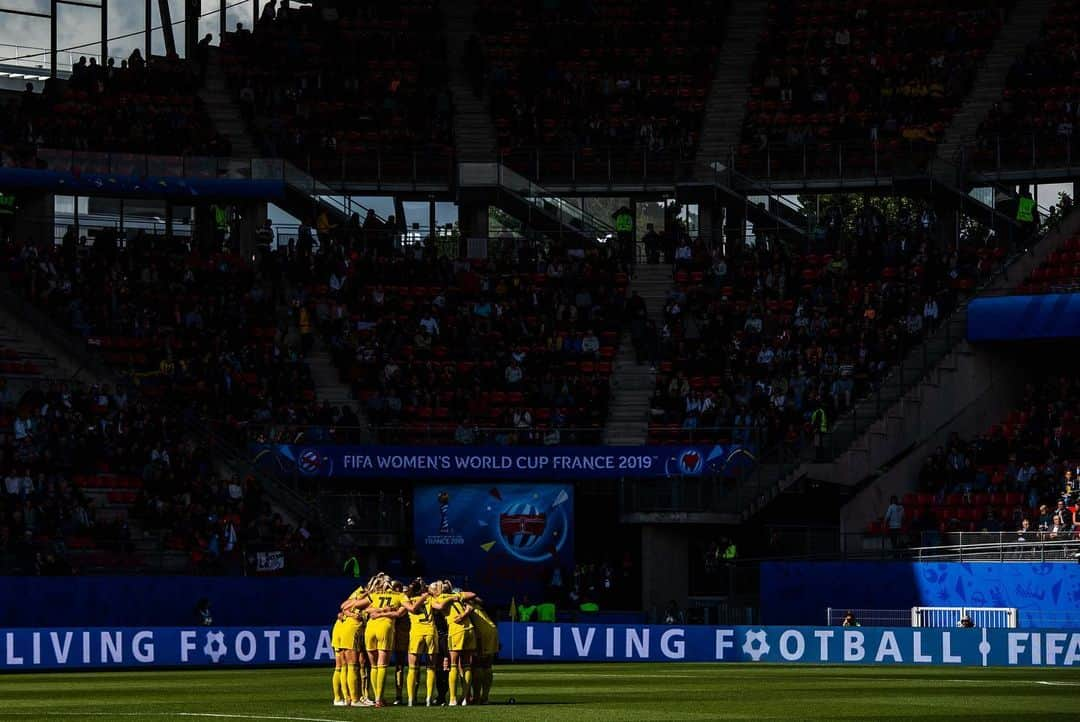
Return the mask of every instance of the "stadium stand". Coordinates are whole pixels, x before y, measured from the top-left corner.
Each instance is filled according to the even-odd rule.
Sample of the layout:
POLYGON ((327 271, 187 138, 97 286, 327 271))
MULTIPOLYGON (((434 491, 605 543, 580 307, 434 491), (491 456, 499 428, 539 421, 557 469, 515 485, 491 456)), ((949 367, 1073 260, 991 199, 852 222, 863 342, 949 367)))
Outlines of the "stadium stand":
MULTIPOLYGON (((35 94, 30 83, 24 93, 8 96, 0 114, 0 146, 15 164, 33 165, 37 164, 36 149, 44 148, 127 154, 195 155, 228 156, 230 151, 228 139, 216 133, 197 95, 198 73, 191 63, 175 58, 153 57, 146 63, 136 49, 130 58, 117 67, 111 62, 103 67, 93 59, 82 58, 75 66, 69 80, 49 80, 43 94, 35 94)), ((92 167, 93 157, 87 156, 87 165, 92 167)))
POLYGON ((478 3, 475 23, 486 53, 488 82, 500 153, 511 168, 531 176, 538 162, 529 148, 540 148, 543 178, 567 176, 574 161, 576 177, 607 176, 610 148, 619 174, 641 174, 643 152, 649 154, 650 173, 662 173, 680 159, 690 159, 697 144, 701 120, 728 9, 726 0, 688 0, 660 5, 639 0, 614 0, 577 6, 485 1, 478 3), (534 32, 541 25, 546 32, 534 32))
POLYGON ((255 30, 228 34, 220 59, 254 137, 270 155, 286 157, 318 176, 340 177, 344 166, 353 177, 409 175, 413 172, 413 151, 421 168, 436 168, 445 173, 452 152, 450 95, 446 86, 445 41, 439 5, 432 0, 410 0, 404 3, 376 2, 322 9, 310 6, 296 7, 258 24, 255 30))
MULTIPOLYGON (((1025 387, 1021 404, 983 434, 967 440, 954 434, 946 445, 937 448, 925 461, 917 479, 917 490, 905 495, 903 533, 962 531, 1012 532, 1028 529, 1046 539, 1065 539, 1080 535, 1080 526, 1074 526, 1080 492, 1076 479, 1080 425, 1076 422, 1080 399, 1080 389, 1074 376, 1064 375, 1034 380, 1025 387)), ((870 534, 889 533, 881 521, 871 521, 866 531, 870 534)))
POLYGON ((1072 237, 1066 241, 1061 250, 1049 254, 1048 258, 1035 269, 1028 278, 1016 287, 1015 293, 1020 294, 1051 293, 1064 293, 1076 291, 1080 282, 1080 237, 1072 237))
POLYGON ((771 177, 783 172, 828 176, 840 174, 838 149, 843 146, 843 174, 889 173, 896 169, 913 170, 933 156, 933 148, 971 85, 975 69, 991 45, 1012 2, 963 1, 945 6, 926 0, 896 0, 885 3, 857 0, 841 3, 778 0, 770 5, 770 27, 760 43, 738 162, 744 172, 771 177))
POLYGON ((250 263, 233 254, 204 252, 175 239, 140 235, 120 249, 111 234, 101 234, 91 248, 79 249, 71 231, 62 244, 49 251, 25 245, 11 258, 11 279, 29 301, 45 309, 65 327, 82 336, 110 367, 136 375, 143 394, 163 397, 196 396, 203 405, 202 415, 228 422, 280 419, 302 423, 325 411, 315 406, 309 371, 303 362, 304 342, 298 307, 289 308, 273 284, 259 277, 250 263), (115 274, 114 267, 138 269, 138 273, 115 274))
POLYGON ((1040 37, 1029 45, 1023 55, 1015 60, 1009 72, 1006 87, 999 102, 995 103, 979 127, 976 145, 967 150, 967 157, 972 166, 979 169, 1044 167, 1066 165, 1072 156, 1073 133, 1077 110, 1074 85, 1080 68, 1075 57, 1076 33, 1073 27, 1080 14, 1080 4, 1070 0, 1057 0, 1051 6, 1040 37))
POLYGON ((650 414, 650 441, 672 443, 690 440, 753 440, 762 447, 783 443, 793 452, 809 441, 819 407, 829 425, 879 382, 885 372, 956 306, 958 299, 970 293, 979 277, 986 274, 1004 252, 972 243, 958 249, 933 249, 930 211, 915 208, 891 218, 877 211, 865 211, 845 222, 838 210, 828 215, 821 253, 792 254, 780 246, 762 246, 723 253, 684 241, 685 260, 676 263, 675 287, 665 307, 665 327, 658 329, 661 359, 650 414))
POLYGON ((323 258, 323 271, 309 297, 318 317, 332 319, 325 327, 343 377, 350 381, 384 442, 543 444, 598 442, 606 416, 608 387, 628 279, 615 260, 595 250, 579 255, 553 245, 536 257, 528 247, 503 259, 450 261, 430 253, 346 258, 340 255, 323 258))

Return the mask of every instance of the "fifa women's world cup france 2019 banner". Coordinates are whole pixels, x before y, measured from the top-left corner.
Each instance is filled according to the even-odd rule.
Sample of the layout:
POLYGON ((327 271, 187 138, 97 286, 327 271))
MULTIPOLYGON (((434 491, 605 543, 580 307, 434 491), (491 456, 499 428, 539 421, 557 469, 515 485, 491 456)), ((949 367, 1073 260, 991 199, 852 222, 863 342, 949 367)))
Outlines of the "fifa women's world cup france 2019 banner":
POLYGON ((549 585, 558 568, 565 577, 571 572, 573 563, 573 487, 569 484, 512 483, 508 484, 420 486, 415 489, 414 500, 415 543, 430 577, 449 577, 482 591, 489 600, 499 603, 524 594, 537 595, 549 585))
POLYGON ((453 478, 464 480, 501 480, 511 476, 516 479, 550 480, 609 479, 715 475, 736 478, 750 470, 755 462, 754 450, 744 445, 676 445, 624 447, 595 446, 434 447, 261 444, 251 446, 253 461, 268 471, 320 478, 402 478, 437 481, 453 478))

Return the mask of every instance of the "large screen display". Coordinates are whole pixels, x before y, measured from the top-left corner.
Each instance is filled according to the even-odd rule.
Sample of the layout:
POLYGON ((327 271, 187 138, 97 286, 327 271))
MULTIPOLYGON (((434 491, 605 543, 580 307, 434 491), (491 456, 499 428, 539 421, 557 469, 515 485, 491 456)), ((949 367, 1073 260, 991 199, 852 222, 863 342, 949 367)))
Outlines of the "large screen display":
POLYGON ((573 569, 573 488, 571 484, 509 483, 505 484, 472 484, 422 485, 415 488, 414 497, 415 544, 429 578, 446 578, 476 591, 495 603, 504 603, 514 596, 519 602, 525 594, 539 602, 557 577, 569 582, 573 569))

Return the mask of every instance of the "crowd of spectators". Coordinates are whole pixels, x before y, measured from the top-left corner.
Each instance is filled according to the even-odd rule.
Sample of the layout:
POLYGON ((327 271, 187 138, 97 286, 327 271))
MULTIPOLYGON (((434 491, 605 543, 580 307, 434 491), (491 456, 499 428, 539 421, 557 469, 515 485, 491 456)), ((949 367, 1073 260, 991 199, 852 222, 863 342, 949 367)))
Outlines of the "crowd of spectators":
POLYGON ((71 456, 66 484, 108 490, 111 502, 139 516, 146 526, 162 533, 167 550, 189 552, 195 569, 216 569, 218 562, 239 558, 240 541, 305 552, 316 547, 311 533, 289 528, 259 498, 253 483, 218 480, 200 429, 212 429, 242 443, 247 425, 267 423, 333 423, 343 416, 340 410, 315 402, 310 371, 303 359, 313 330, 305 308, 288 294, 287 258, 278 267, 272 253, 259 268, 231 253, 196 247, 181 240, 137 234, 121 246, 111 234, 102 233, 89 246, 70 235, 55 249, 16 245, 8 248, 7 269, 13 285, 61 326, 85 338, 88 345, 124 383, 116 389, 53 389, 43 404, 24 398, 14 422, 13 463, 41 462, 44 470, 55 469, 58 454, 71 456))
POLYGON ((385 255, 351 252, 342 244, 329 243, 315 259, 313 292, 308 298, 344 378, 352 385, 370 421, 383 428, 379 440, 451 443, 550 444, 598 441, 606 418, 609 380, 628 279, 604 250, 575 251, 558 247, 509 249, 506 256, 484 260, 454 260, 437 254, 431 244, 409 246, 385 255))
POLYGON ((884 522, 872 522, 870 532, 886 531, 902 536, 907 533, 964 531, 1007 532, 1018 541, 1058 541, 1080 538, 1077 509, 1080 497, 1077 475, 1080 470, 1080 384, 1073 373, 1032 374, 1033 380, 1025 386, 1019 405, 1005 419, 974 438, 966 439, 954 434, 925 460, 918 476, 917 490, 894 502, 884 522))
POLYGON ((942 6, 930 0, 855 0, 826 4, 804 0, 779 0, 770 5, 769 26, 758 48, 740 154, 757 172, 766 170, 756 162, 768 155, 773 167, 768 172, 802 170, 805 151, 808 172, 837 170, 837 146, 844 144, 843 166, 848 173, 873 167, 876 148, 878 169, 915 158, 914 149, 929 155, 970 87, 977 64, 990 47, 1012 3, 965 0, 942 6))
POLYGON ((1029 168, 1033 165, 1062 164, 1071 158, 1072 139, 1080 102, 1080 91, 1075 85, 1080 62, 1077 55, 1080 43, 1076 25, 1080 17, 1080 4, 1074 0, 1057 0, 1051 7, 1038 40, 1030 44, 1010 69, 1001 100, 993 105, 979 128, 976 147, 968 150, 970 162, 983 167, 996 167, 998 163, 1008 167, 1029 168))
POLYGON ((750 443, 760 448, 782 443, 794 451, 813 440, 816 444, 855 400, 878 385, 885 372, 953 310, 957 295, 968 291, 992 252, 969 247, 939 248, 934 243, 936 221, 930 211, 904 207, 894 217, 868 206, 850 218, 831 208, 822 220, 816 253, 795 254, 774 241, 723 252, 695 245, 684 239, 676 252, 676 286, 665 304, 663 326, 643 329, 649 356, 659 368, 651 408, 650 439, 658 441, 725 439, 750 443))
POLYGON ((62 244, 51 249, 25 245, 11 259, 12 278, 30 302, 44 309, 64 327, 80 335, 114 370, 132 374, 143 394, 188 402, 197 417, 227 422, 280 419, 301 423, 326 411, 315 404, 310 372, 304 360, 306 338, 312 330, 305 326, 306 313, 297 302, 289 302, 280 272, 265 273, 237 254, 194 246, 183 240, 139 233, 121 245, 113 233, 102 232, 87 246, 69 231, 62 244))
POLYGON ((607 164, 605 151, 610 148, 674 155, 691 152, 695 146, 729 2, 722 0, 685 0, 660 4, 637 0, 607 0, 595 3, 524 3, 483 0, 477 8, 475 23, 482 40, 499 148, 505 154, 524 145, 582 152, 578 162, 587 165, 592 157, 607 164))
POLYGON ((253 32, 244 28, 227 35, 222 51, 223 67, 249 126, 267 154, 293 159, 300 166, 340 173, 343 162, 357 175, 381 173, 385 176, 402 169, 412 171, 412 150, 444 170, 451 143, 452 109, 447 81, 442 17, 436 0, 383 1, 362 3, 324 3, 287 9, 268 2, 253 32), (398 155, 384 153, 377 160, 376 151, 399 151, 398 155))
POLYGON ((48 81, 43 93, 36 93, 32 83, 27 83, 25 92, 8 98, 0 113, 0 149, 6 149, 10 160, 19 164, 32 164, 37 161, 36 150, 42 148, 132 154, 228 156, 231 150, 229 138, 216 133, 197 92, 200 84, 197 70, 192 63, 173 57, 155 57, 146 62, 137 49, 117 67, 111 57, 104 66, 93 59, 82 58, 74 65, 70 79, 48 81))

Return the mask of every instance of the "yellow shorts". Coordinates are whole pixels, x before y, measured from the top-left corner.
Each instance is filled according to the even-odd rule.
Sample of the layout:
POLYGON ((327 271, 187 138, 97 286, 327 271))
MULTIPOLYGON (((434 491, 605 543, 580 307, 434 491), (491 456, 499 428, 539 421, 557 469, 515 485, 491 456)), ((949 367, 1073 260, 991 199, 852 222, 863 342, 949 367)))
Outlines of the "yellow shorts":
POLYGON ((500 647, 497 628, 483 623, 474 625, 476 640, 476 656, 488 657, 496 655, 500 647))
POLYGON ((362 649, 363 638, 361 633, 361 626, 358 620, 350 619, 343 621, 336 621, 333 627, 332 634, 332 647, 336 650, 355 650, 362 649))
POLYGON ((468 628, 463 630, 451 630, 449 634, 449 651, 470 652, 476 648, 476 641, 474 629, 468 628))
POLYGON ((368 622, 364 638, 367 651, 392 651, 394 648, 394 626, 389 619, 376 619, 368 622))
POLYGON ((433 656, 438 653, 438 644, 436 636, 433 631, 428 633, 411 633, 409 638, 408 649, 408 653, 417 655, 426 654, 433 656))

